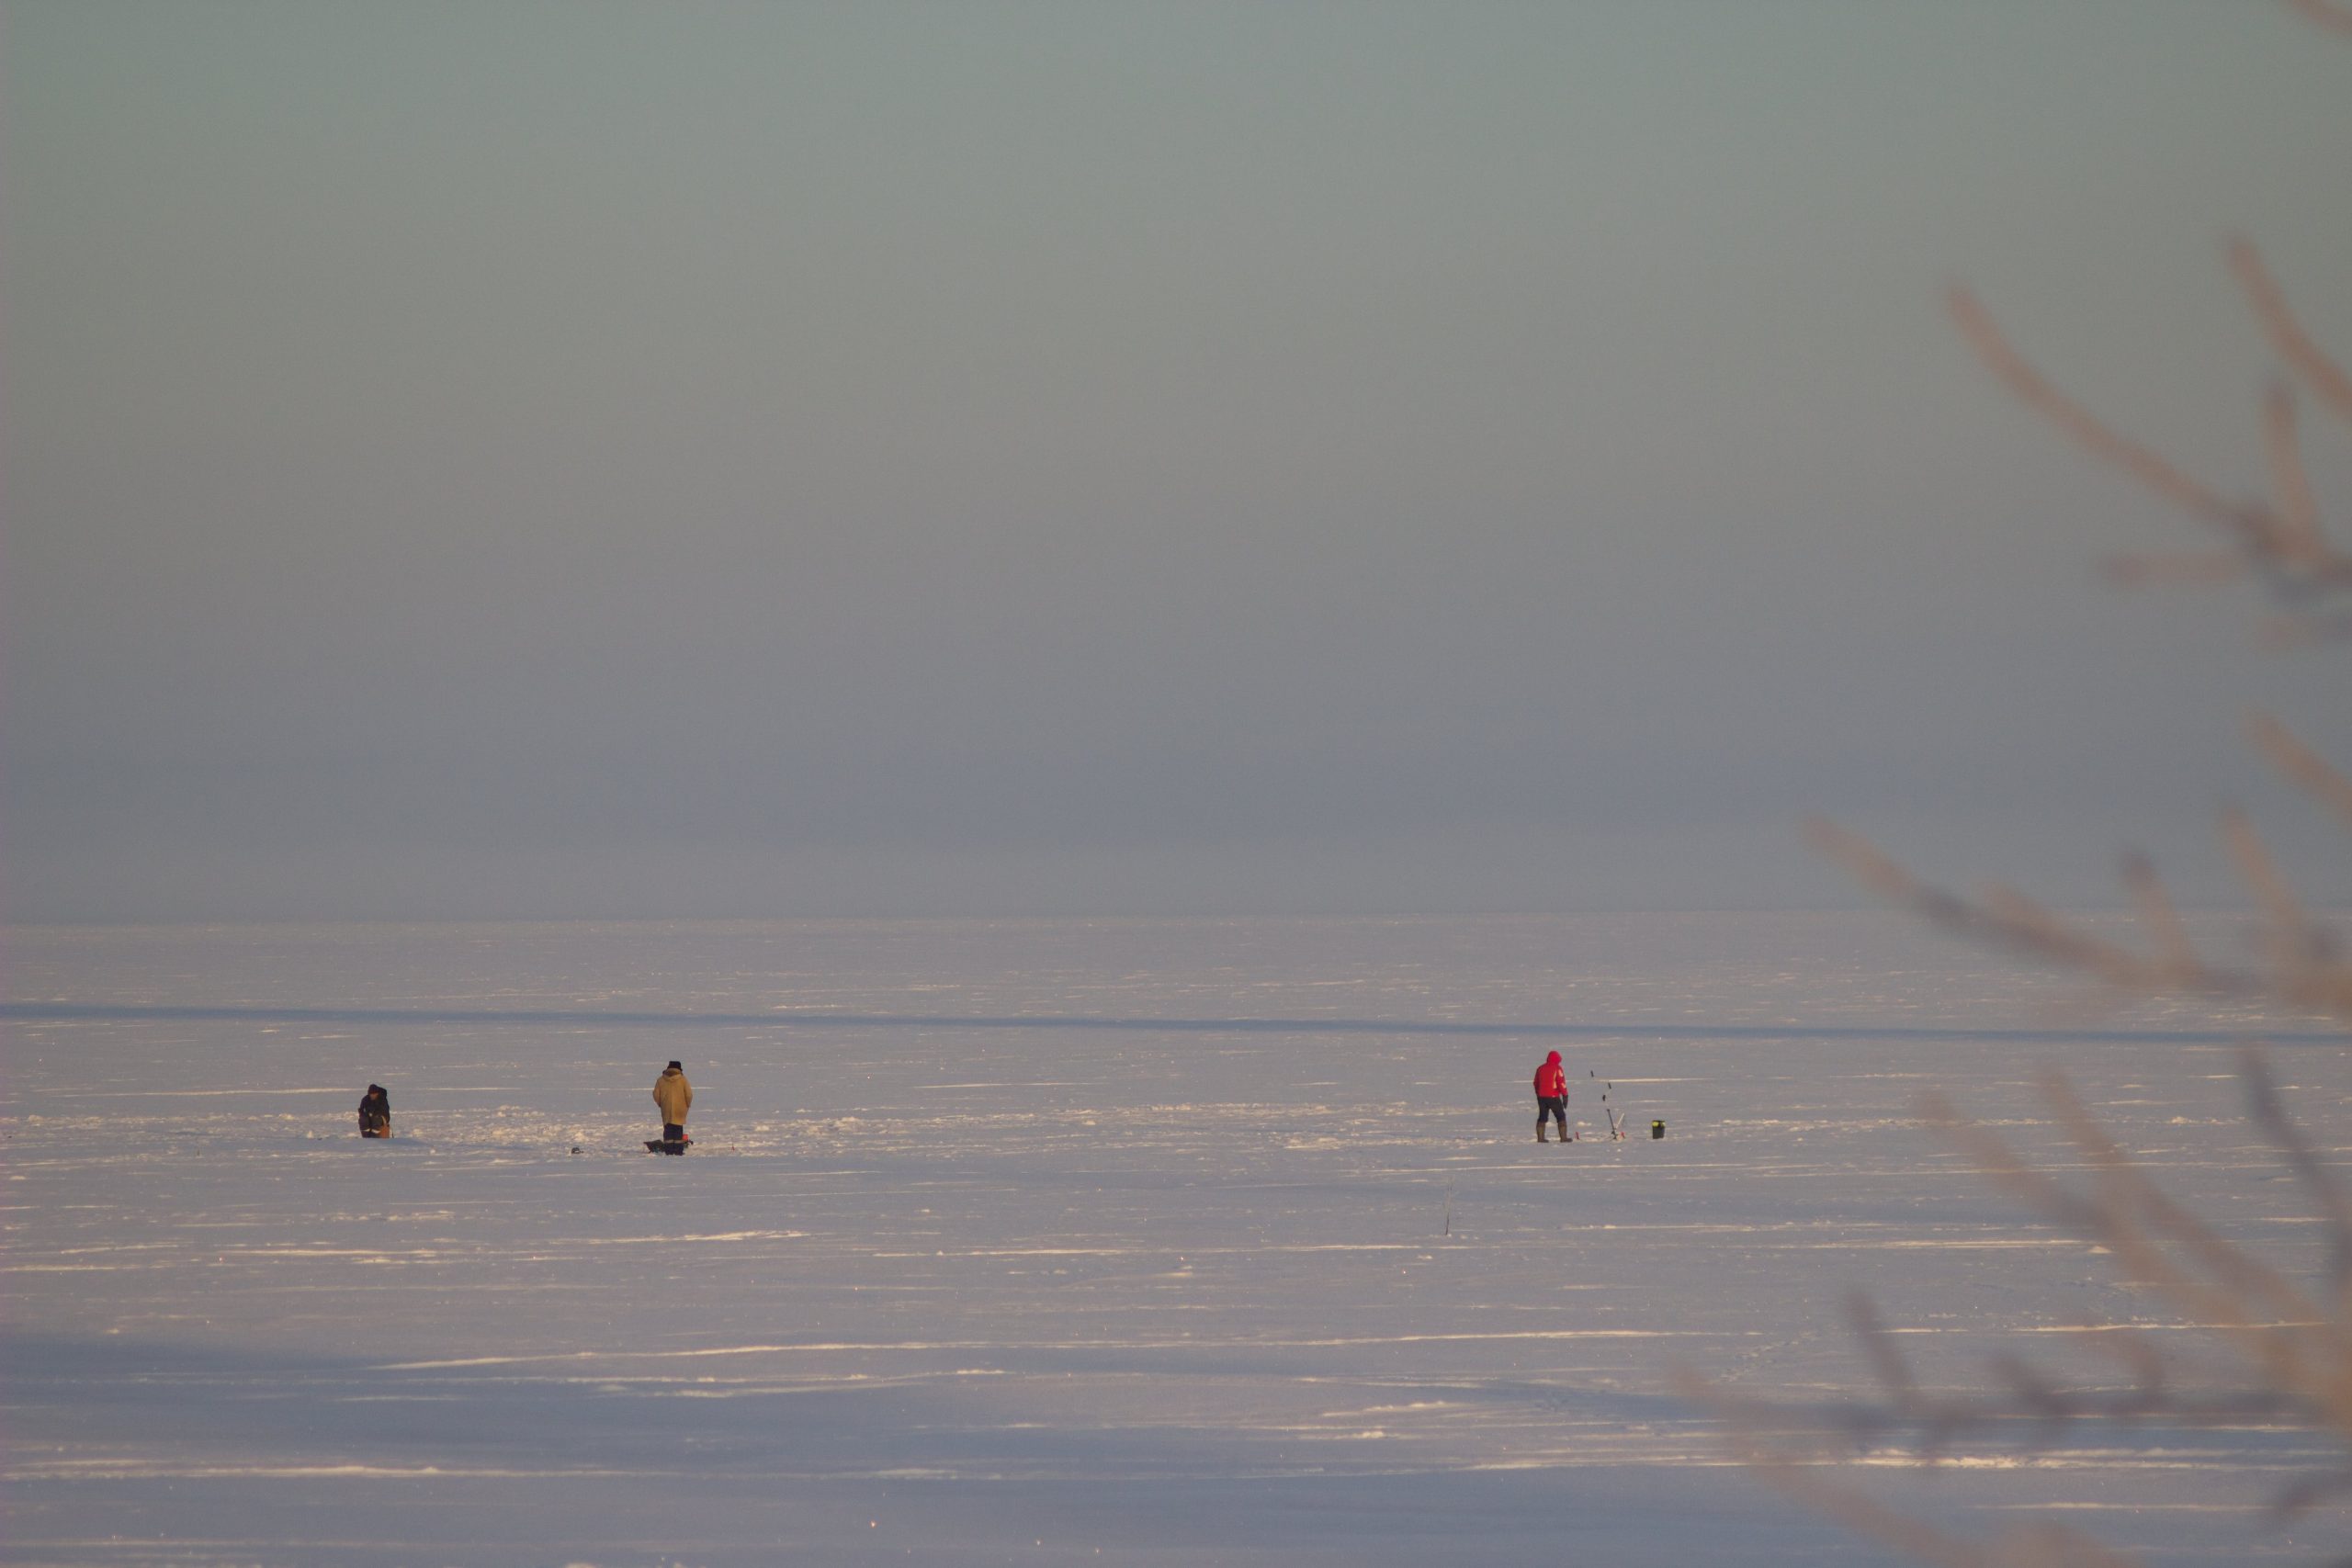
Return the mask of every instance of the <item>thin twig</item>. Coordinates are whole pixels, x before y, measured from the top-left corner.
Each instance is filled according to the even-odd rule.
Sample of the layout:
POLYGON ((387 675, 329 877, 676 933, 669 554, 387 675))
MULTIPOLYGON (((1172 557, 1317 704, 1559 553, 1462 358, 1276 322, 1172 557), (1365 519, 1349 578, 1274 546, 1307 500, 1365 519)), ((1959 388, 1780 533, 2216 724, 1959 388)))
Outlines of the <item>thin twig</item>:
POLYGON ((2179 915, 2151 860, 2137 852, 2125 855, 2121 868, 2122 878, 2133 897, 2141 919, 2157 950, 2161 965, 2172 976, 2176 984, 2192 980, 2200 966, 2194 947, 2179 915))
POLYGON ((2093 457, 2124 470, 2155 493, 2234 536, 2259 535, 2265 526, 2259 510, 2230 502, 2179 469, 2151 448, 2109 428, 2081 404, 2061 391, 2011 345, 1982 304, 1967 289, 1955 287, 1948 294, 1949 310, 1962 333, 1989 369, 2017 396, 2093 457))
POLYGON ((2277 768, 2341 818, 2347 827, 2352 827, 2352 780, 2301 742, 2283 723, 2267 712, 2256 710, 2248 717, 2247 729, 2256 745, 2277 768))
MULTIPOLYGON (((2322 1163, 2305 1137, 2286 1112, 2266 1058, 2260 1051, 2249 1045, 2240 1053, 2241 1074, 2245 1081, 2249 1112, 2304 1186, 2327 1227, 2331 1279, 2340 1293, 2352 1276, 2352 1200, 2322 1163)), ((2345 1320, 2340 1298, 2335 1314, 2340 1327, 2352 1328, 2345 1320)))
MULTIPOLYGON (((2229 243, 2229 263, 2246 293, 2265 333, 2280 357, 2301 375, 2319 398, 2342 417, 2352 422, 2352 378, 2308 335, 2252 242, 2239 236, 2229 243)), ((2341 14, 2312 0, 2294 0, 2314 18, 2336 19, 2341 14)))
POLYGON ((2267 997, 2352 1021, 2352 963, 2335 954, 2324 929, 2308 919, 2283 877, 2244 817, 2233 812, 2224 817, 2223 832, 2245 880, 2260 897, 2269 919, 2273 966, 2268 973, 2251 973, 2196 958, 2184 967, 2176 951, 2150 960, 2092 935, 2019 892, 1996 886, 1976 903, 1924 882, 1863 837, 1821 818, 1808 820, 1804 831, 1815 849, 1840 863, 1862 885, 1956 935, 2059 966, 2093 975, 2121 991, 2267 997))
POLYGON ((2265 400, 2266 436, 2273 477, 2276 509, 2269 542, 2281 560, 2303 570, 2324 571, 2332 568, 2334 557, 2320 531, 2317 505, 2301 454, 2291 389, 2281 380, 2274 383, 2265 400))
POLYGON ((2222 834, 2241 877, 2266 913, 2274 964, 2282 977, 2290 982, 2310 962, 2312 924, 2289 883, 2275 863, 2256 829, 2241 809, 2231 806, 2222 815, 2222 834))
POLYGON ((2123 586, 2200 585, 2231 581, 2245 576, 2247 568, 2242 556, 2217 553, 2169 552, 2165 553, 2126 553, 2109 556, 2102 563, 2108 576, 2123 586))

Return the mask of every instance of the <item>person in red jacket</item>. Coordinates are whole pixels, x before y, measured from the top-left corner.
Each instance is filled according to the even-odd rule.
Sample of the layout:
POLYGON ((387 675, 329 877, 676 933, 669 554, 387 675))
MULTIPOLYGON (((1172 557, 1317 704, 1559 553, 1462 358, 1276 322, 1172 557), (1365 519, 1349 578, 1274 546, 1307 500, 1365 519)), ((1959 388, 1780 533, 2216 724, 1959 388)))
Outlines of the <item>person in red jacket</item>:
POLYGON ((1565 1119, 1565 1110, 1568 1097, 1566 1081, 1559 1053, 1554 1050, 1534 1074, 1533 1085, 1538 1102, 1537 1139, 1546 1143, 1546 1118, 1557 1121, 1562 1144, 1570 1140, 1565 1119))

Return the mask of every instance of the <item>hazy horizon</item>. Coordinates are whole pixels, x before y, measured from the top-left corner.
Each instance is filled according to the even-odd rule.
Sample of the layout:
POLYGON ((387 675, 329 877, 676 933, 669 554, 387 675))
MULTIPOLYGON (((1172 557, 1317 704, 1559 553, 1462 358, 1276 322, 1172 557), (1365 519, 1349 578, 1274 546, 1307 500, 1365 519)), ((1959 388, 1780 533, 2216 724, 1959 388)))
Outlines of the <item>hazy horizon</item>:
MULTIPOLYGON (((2196 527, 2075 455, 1993 384, 1940 313, 1943 287, 1965 279, 2057 382, 2232 495, 2265 487, 2259 399, 2274 370, 2222 260, 2227 234, 2255 238, 2319 340, 2352 355, 2352 205, 2333 198, 2352 147, 2352 50, 2273 5, 1320 6, 81 6, 11 0, 0 40, 0 445, 6 513, 0 915, 10 921, 1522 911, 1846 907, 1865 901, 1802 846, 1797 821, 1827 813, 1957 884, 2000 878, 2057 903, 2109 905, 2119 850, 2151 850, 2190 903, 2235 904, 2213 816, 2244 802, 2314 903, 2352 905, 2352 874, 2314 807, 2270 778, 2240 736, 2248 705, 2273 706, 2338 762, 2352 761, 2339 652, 2266 653, 2246 591, 2116 592, 2097 578, 2102 554, 2197 547, 2196 527)), ((2307 432, 2324 506, 2342 516, 2352 441, 2307 432)))

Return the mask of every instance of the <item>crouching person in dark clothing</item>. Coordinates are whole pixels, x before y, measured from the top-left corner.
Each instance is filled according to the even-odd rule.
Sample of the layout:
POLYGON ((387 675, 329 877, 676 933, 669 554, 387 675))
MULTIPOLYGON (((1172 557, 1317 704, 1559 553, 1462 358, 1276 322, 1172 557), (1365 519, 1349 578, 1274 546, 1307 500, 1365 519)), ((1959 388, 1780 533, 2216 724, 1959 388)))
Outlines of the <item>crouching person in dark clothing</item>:
POLYGON ((388 1138, 391 1137, 390 1109, 387 1091, 381 1085, 370 1084, 357 1108, 360 1135, 365 1138, 388 1138))
POLYGON ((652 1096, 663 1118, 662 1136, 658 1145, 660 1152, 669 1155, 684 1155, 690 1141, 684 1127, 694 1095, 679 1061, 672 1060, 653 1085, 652 1096))

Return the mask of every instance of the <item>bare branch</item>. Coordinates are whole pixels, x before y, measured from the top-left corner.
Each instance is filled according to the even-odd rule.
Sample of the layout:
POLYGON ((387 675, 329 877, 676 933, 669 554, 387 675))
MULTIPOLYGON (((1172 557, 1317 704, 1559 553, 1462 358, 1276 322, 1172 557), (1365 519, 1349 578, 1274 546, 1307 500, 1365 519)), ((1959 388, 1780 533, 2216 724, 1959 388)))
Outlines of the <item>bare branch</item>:
POLYGON ((2309 570, 2325 571, 2333 568, 2335 557, 2321 534, 2316 502, 2301 454, 2291 389, 2282 381, 2274 383, 2265 400, 2265 425, 2277 507, 2268 544, 2283 562, 2309 570))
POLYGON ((2319 1472, 2291 1483, 2282 1489, 2272 1501, 2271 1509, 2274 1517, 2284 1520, 2352 1491, 2352 1471, 2319 1472))
POLYGON ((2178 985, 2193 981, 2200 964, 2185 927, 2151 860, 2136 852, 2125 855, 2121 869, 2122 879, 2132 895, 2142 921, 2157 949, 2160 964, 2178 985))
POLYGON ((1840 863, 1856 880, 1892 901, 1908 904, 1927 891, 1914 876, 1869 840, 1820 817, 1807 818, 1804 831, 1815 850, 1840 863))
POLYGON ((2090 935, 2039 902, 2005 885, 1992 885, 1982 895, 1982 908, 2017 942, 2056 957, 2070 966, 2089 971, 2112 984, 2127 987, 2145 984, 2154 976, 2153 966, 2128 951, 2090 935))
POLYGON ((2333 641, 2352 641, 2352 614, 2305 612, 2275 614, 2266 618, 2259 629, 2259 639, 2265 647, 2277 650, 2293 650, 2333 641))
POLYGON ((1977 903, 1923 882, 1864 838, 1820 818, 1807 821, 1806 835, 1816 849, 1840 863, 1864 886, 1953 933, 2064 968, 2087 973, 2122 990, 2271 998, 2352 1020, 2352 964, 2335 953, 2324 929, 2311 921, 2244 817, 2233 812, 2224 818, 2224 833, 2245 879, 2262 899, 2270 925, 2271 973, 2255 974, 2216 964, 2191 954, 2185 965, 2178 948, 2167 943, 2158 958, 2149 960, 2091 934, 2016 890, 1995 886, 1977 903))
POLYGON ((2278 768, 2352 828, 2352 781, 2305 745, 2281 722, 2267 712, 2257 710, 2249 716, 2247 729, 2256 745, 2278 768))
POLYGON ((2261 906, 2267 920, 2273 961, 2283 978, 2290 979, 2310 963, 2312 922, 2253 825, 2242 811, 2233 807, 2222 811, 2222 833, 2240 875, 2261 906))
MULTIPOLYGON (((2222 1325, 2257 1335, 2279 1323, 2309 1325, 2322 1317, 2319 1309, 2285 1276, 2233 1245, 2162 1192, 2135 1161, 2103 1132, 2063 1076, 2052 1073, 2041 1081, 2072 1142, 2101 1175, 2104 1198, 2086 1205, 2103 1238, 2154 1269, 2151 1280, 2195 1313, 2222 1325), (2163 1251, 2160 1237, 2178 1247, 2203 1267, 2212 1283, 2186 1273, 2163 1251), (2256 1303, 2274 1322, 2266 1323, 2248 1309, 2256 1303)), ((2277 1386, 2299 1387, 2290 1380, 2277 1386)))
POLYGON ((2316 1307, 2288 1280, 2173 1203, 2098 1129, 2062 1078, 2045 1084, 2062 1123, 2099 1176, 2099 1197, 2086 1199, 2026 1164, 2005 1140, 1958 1114, 1939 1097, 1923 1102, 1923 1117, 1941 1125, 1995 1185, 2016 1193, 2044 1215, 2107 1247, 2122 1275, 2158 1291, 2192 1319, 2222 1331, 2260 1369, 2262 1389, 2303 1391, 2342 1420, 2352 1419, 2352 1408, 2339 1409, 2336 1389, 2344 1359, 2339 1347, 2324 1353, 2312 1335, 2322 1325, 2316 1307), (2199 1266, 2193 1272, 2174 1258, 2176 1247, 2199 1266))
MULTIPOLYGON (((2222 581, 2253 570, 2286 606, 2293 641, 2311 641, 2336 635, 2340 629, 2317 601, 2352 590, 2352 556, 2335 549, 2324 537, 2314 496, 2301 453, 2291 391, 2283 380, 2273 388, 2266 402, 2266 432, 2278 508, 2257 502, 2233 502, 2174 465, 2154 449, 2113 429, 2057 388, 2011 344, 1979 301, 1962 288, 1949 291, 1950 313, 1978 355, 2011 392, 2092 457, 2130 475, 2148 490, 2221 531, 2235 544, 2241 559, 2204 553, 2127 554, 2107 561, 2108 575, 2129 585, 2222 581)), ((2277 348, 2335 411, 2352 420, 2352 380, 2312 343, 2290 311, 2252 247, 2241 240, 2232 247, 2232 262, 2277 348)))
MULTIPOLYGON (((2238 277, 2273 348, 2336 414, 2352 422, 2352 378, 2309 336, 2287 302, 2285 296, 2270 274, 2255 244, 2241 236, 2232 241, 2229 249, 2229 264, 2238 277)), ((2344 13, 2317 0, 2290 0, 2314 18, 2345 27, 2344 13)))
POLYGON ((2151 448, 2110 429, 2083 406, 2059 390, 2011 345, 1980 302, 1965 288, 1954 288, 1948 293, 1949 312, 1981 359, 2010 390, 2093 457, 2124 470, 2154 493, 2235 536, 2255 542, 2268 526, 2260 509, 2231 502, 2179 469, 2151 448))
POLYGON ((1685 1395, 1710 1405, 1724 1423, 1736 1456, 1782 1494, 1910 1558, 1942 1568, 2135 1568, 2135 1561, 2080 1533, 2055 1525, 2033 1524, 2007 1531, 1984 1547, 1947 1533, 1875 1500, 1860 1489, 1830 1479, 1830 1465, 1770 1436, 1760 1407, 1731 1401, 1709 1386, 1686 1378, 1680 1385, 1685 1395))
MULTIPOLYGON (((1906 1556, 1939 1568, 1985 1568, 1989 1560, 1984 1551, 1962 1538, 1947 1534, 1870 1498, 1862 1490, 1828 1480, 1818 1462, 1808 1462, 1783 1447, 1765 1439, 1750 1420, 1743 1421, 1738 1411, 1717 1404, 1717 1413, 1725 1422, 1735 1456, 1786 1496, 1813 1508, 1906 1556)), ((2120 1566, 2129 1560, 2114 1559, 2120 1566)))
POLYGON ((2169 585, 2201 585, 2235 580, 2247 575, 2246 561, 2240 556, 2214 553, 2173 552, 2109 555, 2101 565, 2109 579, 2126 587, 2169 585))
MULTIPOLYGON (((1989 1183, 2100 1248, 2121 1277, 2213 1336, 2211 1363, 2132 1325, 2081 1325, 2079 1352, 2120 1364, 2129 1387, 2106 1370, 1996 1354, 1973 1393, 1927 1387, 1869 1299, 1853 1295, 1847 1311, 1878 1384, 1875 1401, 1813 1410, 1809 1421, 1710 1397, 1732 1427, 1740 1454, 1778 1489, 1915 1558, 1959 1568, 2118 1568, 2130 1560, 2057 1525, 2033 1525, 1981 1544, 1959 1540, 1831 1479, 1829 1436, 1903 1450, 1931 1465, 1963 1436, 2047 1443, 2075 1423, 2288 1424, 2335 1442, 2338 1457, 2289 1480, 2271 1503, 2282 1519, 2352 1491, 2352 1190, 2296 1124, 2262 1055, 2249 1046, 2242 1066, 2250 1117, 2307 1193, 2328 1252, 2324 1299, 2166 1195, 2140 1160, 2105 1131, 2064 1077, 2050 1076, 2041 1089, 2075 1155, 2053 1167, 2028 1159, 2009 1140, 1930 1095, 1918 1111, 1971 1158, 1989 1183)), ((2352 423, 2352 376, 2310 336, 2252 243, 2233 240, 2229 264, 2288 375, 2268 388, 2262 409, 2270 491, 2268 501, 2233 501, 2103 421, 2045 378, 1965 288, 1950 291, 1949 311, 1970 345, 2007 390, 2078 447, 2222 534, 2228 548, 2112 557, 2106 571, 2123 584, 2205 583, 2253 576, 2275 602, 2263 636, 2279 647, 2352 637, 2352 554, 2330 542, 2303 453, 2294 389, 2300 382, 2331 415, 2352 423)), ((2202 958, 2153 862, 2134 852, 2120 866, 2152 957, 1997 884, 1970 899, 1923 880, 1867 840, 1822 819, 1806 824, 1812 844, 1870 889, 1949 931, 2098 978, 2125 992, 2225 994, 2313 1008, 2352 1021, 2352 964, 2305 908, 2248 818, 2231 808, 2220 825, 2230 856, 2262 912, 2265 964, 2225 967, 2202 958)), ((2278 769, 2352 828, 2352 780, 2266 712, 2248 719, 2253 742, 2278 769)), ((2352 0, 2287 0, 2313 24, 2352 36, 2352 0)))
POLYGON ((2331 1279, 2338 1296, 2335 1316, 2340 1327, 2352 1328, 2345 1320, 2342 1292, 2352 1280, 2352 1200, 2320 1161, 2307 1140, 2286 1112, 2266 1058, 2260 1050, 2248 1045, 2239 1055, 2250 1115, 2269 1138, 2309 1192, 2328 1230, 2331 1279))
POLYGON ((1918 1389, 1906 1360, 1887 1331, 1868 1294, 1857 1289, 1848 1293, 1847 1307, 1848 1318, 1887 1395, 1890 1405, 1898 1413, 1913 1408, 1918 1400, 1918 1389))
POLYGON ((2165 1359, 2145 1333, 2134 1329, 2091 1336, 2086 1340, 2087 1348, 2096 1354, 2106 1355, 2122 1362, 2136 1378, 2131 1406, 2136 1415, 2165 1410, 2171 1403, 2168 1392, 2170 1378, 2165 1359))
POLYGON ((2287 0, 2290 5, 2315 24, 2352 35, 2352 12, 2332 0, 2287 0))

